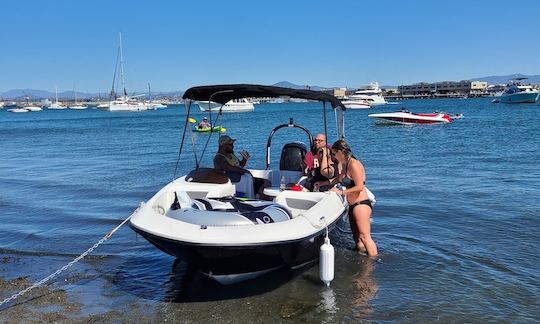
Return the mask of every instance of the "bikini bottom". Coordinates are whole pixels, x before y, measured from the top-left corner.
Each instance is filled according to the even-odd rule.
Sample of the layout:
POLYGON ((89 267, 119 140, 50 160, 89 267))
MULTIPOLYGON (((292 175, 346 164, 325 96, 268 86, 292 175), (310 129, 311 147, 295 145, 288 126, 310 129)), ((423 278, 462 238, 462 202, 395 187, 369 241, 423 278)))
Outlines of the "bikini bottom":
POLYGON ((355 203, 351 205, 349 205, 349 211, 348 209, 349 216, 351 216, 353 215, 353 211, 356 206, 361 205, 366 205, 370 207, 370 209, 372 209, 372 205, 370 200, 368 199, 366 199, 355 203))

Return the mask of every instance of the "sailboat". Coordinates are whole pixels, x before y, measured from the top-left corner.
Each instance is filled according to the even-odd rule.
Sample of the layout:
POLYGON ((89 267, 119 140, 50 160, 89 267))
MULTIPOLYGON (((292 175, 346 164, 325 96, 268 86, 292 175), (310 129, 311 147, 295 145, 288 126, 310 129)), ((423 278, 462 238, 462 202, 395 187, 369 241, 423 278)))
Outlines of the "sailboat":
POLYGON ((77 100, 77 94, 75 88, 74 90, 74 100, 75 98, 74 104, 68 106, 69 109, 80 110, 87 109, 88 107, 84 105, 78 103, 77 100))
POLYGON ((55 102, 47 107, 49 108, 47 109, 66 109, 67 107, 60 102, 59 102, 58 98, 58 94, 57 87, 55 87, 55 102))
MULTIPOLYGON (((133 97, 129 97, 126 90, 125 86, 124 71, 123 61, 122 42, 122 37, 120 32, 119 35, 119 49, 120 71, 120 76, 122 84, 123 91, 123 95, 120 97, 116 97, 116 94, 114 90, 114 82, 116 75, 116 67, 115 70, 115 75, 113 79, 113 87, 111 93, 111 100, 108 107, 104 107, 104 110, 111 111, 140 111, 149 109, 149 105, 138 101, 133 97)), ((118 57, 117 60, 118 63, 118 57)))

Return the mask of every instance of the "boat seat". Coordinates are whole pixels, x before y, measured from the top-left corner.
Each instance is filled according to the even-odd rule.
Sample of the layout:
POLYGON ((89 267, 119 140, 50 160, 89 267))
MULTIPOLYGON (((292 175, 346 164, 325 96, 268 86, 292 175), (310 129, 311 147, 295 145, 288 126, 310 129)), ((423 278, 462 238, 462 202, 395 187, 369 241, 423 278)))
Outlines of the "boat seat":
POLYGON ((191 171, 187 174, 185 178, 187 182, 205 183, 224 184, 229 181, 228 177, 222 172, 218 170, 210 168, 199 168, 191 171))
POLYGON ((203 198, 195 199, 195 203, 199 208, 207 211, 226 212, 237 213, 247 218, 256 224, 265 223, 271 223, 279 221, 284 221, 292 219, 292 216, 288 209, 276 203, 272 202, 256 200, 240 200, 233 197, 228 198, 213 199, 203 198))

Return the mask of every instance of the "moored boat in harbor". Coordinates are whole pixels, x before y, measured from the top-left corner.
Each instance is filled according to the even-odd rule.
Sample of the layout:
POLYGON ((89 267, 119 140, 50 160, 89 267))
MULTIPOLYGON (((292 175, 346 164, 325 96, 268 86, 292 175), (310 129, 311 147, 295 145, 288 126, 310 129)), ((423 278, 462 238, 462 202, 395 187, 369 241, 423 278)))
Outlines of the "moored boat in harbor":
POLYGON ((205 112, 210 110, 214 111, 231 112, 248 112, 254 110, 254 104, 246 98, 240 98, 238 99, 233 99, 228 102, 224 104, 213 102, 208 100, 198 101, 198 103, 200 110, 205 112))
POLYGON ((497 102, 510 104, 527 103, 537 103, 540 94, 539 90, 535 89, 529 84, 523 84, 520 82, 528 78, 521 77, 510 80, 501 96, 498 99, 498 101, 494 99, 492 102, 497 103, 497 102))
POLYGON ((452 120, 451 116, 445 113, 441 113, 437 112, 433 113, 414 113, 404 109, 396 112, 371 114, 367 116, 371 118, 375 118, 379 121, 384 123, 397 124, 409 125, 416 124, 431 124, 450 123, 452 120))

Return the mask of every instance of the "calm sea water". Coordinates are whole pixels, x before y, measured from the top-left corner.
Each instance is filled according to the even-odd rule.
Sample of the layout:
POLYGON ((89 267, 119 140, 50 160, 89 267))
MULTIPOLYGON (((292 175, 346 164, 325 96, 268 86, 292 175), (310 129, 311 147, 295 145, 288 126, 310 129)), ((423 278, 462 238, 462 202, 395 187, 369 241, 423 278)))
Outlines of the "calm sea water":
MULTIPOLYGON (((298 273, 280 272, 237 286, 221 287, 192 271, 188 265, 160 252, 125 226, 88 258, 76 265, 66 276, 76 274, 85 280, 68 283, 61 279, 53 284, 84 304, 84 314, 96 314, 134 303, 145 303, 149 311, 167 318, 191 322, 214 320, 222 322, 295 321, 318 322, 380 321, 431 322, 540 321, 540 278, 538 250, 540 243, 540 144, 540 105, 515 105, 491 104, 489 99, 447 100, 404 100, 400 105, 346 112, 347 140, 366 167, 368 187, 376 194, 378 202, 373 213, 372 232, 381 253, 375 261, 354 253, 349 225, 344 221, 332 236, 336 252, 336 277, 330 288, 323 287, 318 280, 318 265, 298 273), (416 112, 444 111, 464 114, 464 118, 447 125, 395 126, 378 126, 366 116, 370 113, 392 111, 402 106, 416 112)), ((0 256, 13 261, 1 264, 4 279, 26 276, 35 281, 48 275, 87 249, 132 212, 140 202, 148 199, 173 178, 185 114, 182 105, 167 110, 132 113, 108 113, 93 109, 82 111, 43 111, 38 113, 16 114, 0 112, 0 256)), ((231 136, 238 139, 236 149, 247 149, 251 154, 250 167, 263 169, 267 136, 272 128, 292 118, 315 133, 323 131, 321 105, 312 103, 260 105, 251 113, 224 115, 224 125, 231 136)), ((292 140, 306 140, 302 133, 287 129, 276 134, 272 147, 273 164, 278 160, 281 145, 292 140)), ((191 143, 187 141, 176 175, 184 174, 194 166, 191 143)), ((216 148, 216 137, 211 137, 202 164, 209 165, 216 148)), ((208 138, 208 134, 193 134, 199 157, 208 138)), ((331 140, 335 138, 333 125, 329 130, 331 140)), ((197 111, 194 116, 198 121, 203 115, 197 111)))

